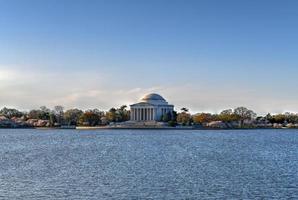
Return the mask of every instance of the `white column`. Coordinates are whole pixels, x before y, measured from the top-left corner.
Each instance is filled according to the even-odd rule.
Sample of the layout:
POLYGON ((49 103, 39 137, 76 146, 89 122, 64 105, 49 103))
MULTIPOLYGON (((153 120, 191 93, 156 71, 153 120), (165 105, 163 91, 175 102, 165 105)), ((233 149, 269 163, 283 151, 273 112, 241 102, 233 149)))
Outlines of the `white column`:
POLYGON ((146 108, 143 108, 143 116, 144 114, 143 119, 145 122, 146 118, 146 108))
POLYGON ((153 120, 155 120, 155 108, 153 108, 152 112, 153 110, 153 120))
POLYGON ((145 118, 145 110, 146 109, 142 108, 142 119, 144 122, 145 118))
POLYGON ((135 107, 133 110, 133 120, 135 120, 135 107))
POLYGON ((152 107, 151 110, 151 120, 154 120, 153 109, 152 107))
POLYGON ((143 115, 142 108, 140 108, 140 118, 141 122, 143 119, 143 115))

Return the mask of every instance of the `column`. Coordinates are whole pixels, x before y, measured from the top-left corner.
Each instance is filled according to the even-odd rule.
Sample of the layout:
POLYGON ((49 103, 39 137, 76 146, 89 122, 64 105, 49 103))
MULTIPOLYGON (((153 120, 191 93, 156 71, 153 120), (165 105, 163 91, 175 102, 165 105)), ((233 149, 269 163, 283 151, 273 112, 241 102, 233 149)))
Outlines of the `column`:
POLYGON ((153 118, 153 108, 151 108, 151 120, 155 120, 153 118))
POLYGON ((137 108, 136 111, 137 116, 136 117, 137 121, 139 121, 139 108, 137 108))
POLYGON ((133 119, 135 122, 135 108, 133 108, 133 119))
POLYGON ((154 110, 156 109, 152 108, 152 120, 155 120, 155 111, 154 110))
POLYGON ((142 118, 144 122, 145 118, 145 108, 142 108, 142 116, 144 118, 142 118))
POLYGON ((147 111, 146 113, 146 108, 144 108, 144 119, 146 122, 146 115, 147 111))
POLYGON ((145 119, 145 110, 146 109, 142 108, 142 121, 146 120, 145 119))
POLYGON ((134 121, 136 121, 136 109, 134 109, 134 121))

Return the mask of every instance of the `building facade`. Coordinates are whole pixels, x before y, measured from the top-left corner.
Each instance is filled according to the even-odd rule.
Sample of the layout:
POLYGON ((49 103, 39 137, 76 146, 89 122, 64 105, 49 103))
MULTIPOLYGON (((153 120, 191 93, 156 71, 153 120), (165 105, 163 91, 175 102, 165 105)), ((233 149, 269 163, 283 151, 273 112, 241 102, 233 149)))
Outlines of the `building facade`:
POLYGON ((156 94, 152 93, 145 96, 141 99, 139 103, 134 104, 130 105, 130 120, 133 121, 161 121, 161 119, 163 115, 168 113, 172 114, 173 110, 174 110, 174 106, 169 104, 168 103, 163 97, 158 94, 156 94))

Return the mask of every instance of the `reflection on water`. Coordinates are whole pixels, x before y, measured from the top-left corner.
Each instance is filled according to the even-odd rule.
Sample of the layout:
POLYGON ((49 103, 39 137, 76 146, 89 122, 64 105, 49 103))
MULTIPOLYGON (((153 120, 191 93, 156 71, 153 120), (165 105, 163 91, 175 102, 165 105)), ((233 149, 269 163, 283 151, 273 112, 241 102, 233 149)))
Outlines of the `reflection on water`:
POLYGON ((242 130, 232 131, 134 130, 109 130, 87 131, 65 130, 23 130, 1 129, 0 134, 0 199, 143 199, 251 199, 298 199, 298 130, 242 130))

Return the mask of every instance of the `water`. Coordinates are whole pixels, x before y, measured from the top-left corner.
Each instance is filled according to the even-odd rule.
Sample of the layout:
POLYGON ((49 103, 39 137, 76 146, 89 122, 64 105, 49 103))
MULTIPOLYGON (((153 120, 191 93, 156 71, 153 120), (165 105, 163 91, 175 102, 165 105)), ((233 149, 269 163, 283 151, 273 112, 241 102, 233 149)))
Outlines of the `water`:
POLYGON ((25 130, 1 129, 0 134, 0 199, 144 199, 298 199, 298 130, 239 130, 230 131, 134 130, 109 130, 87 131, 65 130, 25 130))

